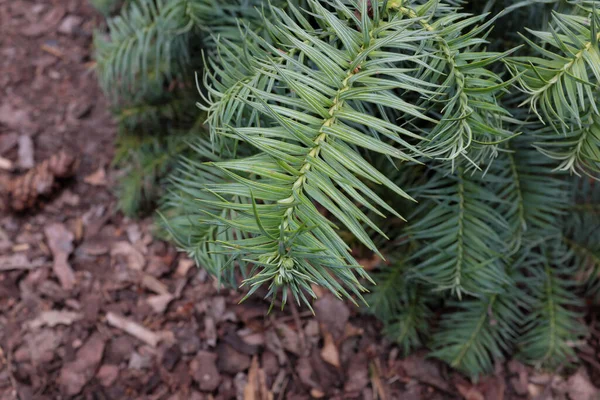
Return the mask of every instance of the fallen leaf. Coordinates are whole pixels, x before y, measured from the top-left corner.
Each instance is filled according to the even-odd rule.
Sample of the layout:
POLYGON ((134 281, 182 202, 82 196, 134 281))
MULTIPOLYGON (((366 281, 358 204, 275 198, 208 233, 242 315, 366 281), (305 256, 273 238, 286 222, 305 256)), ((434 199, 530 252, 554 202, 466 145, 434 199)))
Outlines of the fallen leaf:
POLYGON ((68 262, 68 258, 73 250, 73 243, 74 235, 66 228, 64 224, 58 223, 54 223, 45 227, 44 231, 51 251, 54 257, 53 270, 63 288, 70 291, 74 286, 76 281, 74 272, 68 262))
POLYGON ((161 314, 165 312, 171 302, 175 297, 170 294, 163 294, 159 295, 149 296, 146 301, 152 308, 155 313, 161 314))
POLYGON ((87 383, 96 373, 96 371, 102 359, 105 347, 105 341, 99 333, 95 333, 89 338, 77 352, 74 361, 64 364, 59 375, 58 382, 61 387, 63 393, 68 396, 73 396, 79 393, 87 383))
POLYGON ((101 166, 99 169, 84 178, 84 182, 90 185, 95 186, 106 186, 108 182, 107 183, 107 178, 105 169, 101 166))
POLYGON ((467 384, 456 383, 456 387, 458 391, 465 400, 486 400, 481 392, 474 386, 467 384))
POLYGON ((323 360, 334 366, 339 369, 340 365, 340 358, 338 349, 331 333, 326 331, 323 334, 324 345, 320 353, 323 360))
POLYGON ((74 322, 83 318, 83 314, 76 312, 65 311, 59 310, 51 310, 42 312, 38 317, 28 322, 29 329, 37 329, 44 326, 53 327, 60 325, 70 325, 74 322))
POLYGON ((111 249, 111 256, 113 259, 119 256, 125 257, 128 267, 135 270, 142 270, 146 263, 145 259, 142 253, 137 250, 134 246, 129 243, 125 241, 121 241, 114 244, 111 249))
POLYGON ((196 266, 195 262, 192 260, 188 258, 183 258, 178 261, 177 269, 176 267, 175 275, 182 277, 185 277, 191 268, 196 266))
POLYGON ((571 399, 584 400, 596 400, 600 398, 600 391, 592 384, 588 375, 584 367, 580 367, 577 372, 568 378, 567 383, 567 393, 571 399))
POLYGON ((400 364, 404 370, 407 376, 416 380, 427 384, 446 392, 452 392, 450 386, 442 376, 438 364, 426 358, 425 354, 421 352, 410 355, 398 363, 400 364))
POLYGON ((254 355, 248 374, 248 381, 245 387, 243 392, 244 400, 261 400, 260 393, 259 394, 260 389, 258 379, 258 371, 259 367, 258 362, 258 358, 254 355))

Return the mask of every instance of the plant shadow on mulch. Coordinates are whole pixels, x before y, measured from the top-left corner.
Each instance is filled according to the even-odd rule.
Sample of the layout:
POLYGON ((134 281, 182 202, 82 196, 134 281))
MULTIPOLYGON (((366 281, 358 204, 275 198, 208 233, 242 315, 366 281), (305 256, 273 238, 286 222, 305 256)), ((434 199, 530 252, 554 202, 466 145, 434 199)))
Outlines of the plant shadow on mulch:
MULTIPOLYGON (((91 55, 91 33, 102 20, 86 3, 77 0, 40 2, 0 0, 0 87, 5 95, 0 100, 0 186, 20 175, 61 152, 79 159, 74 178, 56 183, 55 192, 24 213, 12 213, 5 207, 0 218, 0 399, 256 399, 502 399, 591 399, 598 395, 583 367, 566 376, 537 373, 515 361, 497 365, 496 374, 473 383, 420 353, 404 358, 397 348, 381 336, 381 325, 355 308, 323 292, 315 305, 316 314, 290 306, 267 316, 268 304, 257 297, 239 305, 242 293, 217 287, 215 281, 171 246, 152 237, 150 220, 132 221, 115 212, 115 200, 110 190, 115 178, 109 168, 116 129, 95 80, 91 55)), ((595 346, 586 346, 583 352, 590 365, 598 365, 595 346)))

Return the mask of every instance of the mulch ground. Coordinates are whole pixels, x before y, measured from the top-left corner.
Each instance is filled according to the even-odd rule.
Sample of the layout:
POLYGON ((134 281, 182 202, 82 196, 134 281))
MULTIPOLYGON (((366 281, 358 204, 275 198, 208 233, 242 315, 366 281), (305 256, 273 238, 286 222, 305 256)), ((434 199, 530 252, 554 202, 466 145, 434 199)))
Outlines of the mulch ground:
POLYGON ((0 0, 0 178, 12 179, 62 150, 78 159, 75 177, 61 182, 52 195, 24 214, 1 211, 0 220, 0 399, 180 399, 420 399, 592 399, 599 395, 584 367, 568 371, 570 376, 539 373, 517 362, 498 363, 495 374, 473 383, 420 353, 406 357, 381 335, 381 325, 357 309, 323 292, 315 305, 316 315, 291 306, 267 315, 268 303, 256 298, 238 305, 243 293, 218 287, 215 281, 170 245, 152 237, 152 219, 137 221, 126 219, 116 211, 111 189, 115 177, 110 168, 115 127, 94 75, 91 47, 92 30, 102 25, 102 18, 81 0, 28 1, 0 0))

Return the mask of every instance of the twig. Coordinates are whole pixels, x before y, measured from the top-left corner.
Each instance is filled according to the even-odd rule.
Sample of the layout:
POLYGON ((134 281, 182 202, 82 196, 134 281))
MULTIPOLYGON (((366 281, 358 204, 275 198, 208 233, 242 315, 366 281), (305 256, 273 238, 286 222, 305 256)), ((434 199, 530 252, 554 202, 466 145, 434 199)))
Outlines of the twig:
POLYGON ((109 311, 106 316, 107 323, 112 326, 122 330, 131 335, 143 341, 153 347, 156 347, 160 340, 160 336, 137 323, 109 311))
POLYGON ((289 302, 292 315, 293 319, 298 331, 300 343, 303 353, 306 353, 308 350, 306 346, 306 339, 302 325, 301 319, 299 313, 297 306, 293 300, 289 302))
POLYGON ((5 353, 1 345, 0 346, 0 363, 5 364, 7 368, 8 375, 13 391, 13 395, 16 400, 21 400, 18 392, 18 385, 12 371, 12 357, 11 352, 5 353))

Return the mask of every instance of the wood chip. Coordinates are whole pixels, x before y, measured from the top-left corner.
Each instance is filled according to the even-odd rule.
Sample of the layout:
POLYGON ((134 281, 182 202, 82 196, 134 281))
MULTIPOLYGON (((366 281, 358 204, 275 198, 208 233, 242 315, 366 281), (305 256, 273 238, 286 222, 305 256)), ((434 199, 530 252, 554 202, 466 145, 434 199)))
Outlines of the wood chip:
POLYGON ((8 171, 12 171, 13 167, 13 163, 9 160, 5 158, 1 157, 0 158, 0 169, 2 169, 8 171))
POLYGON ((161 314, 165 312, 171 302, 174 298, 174 296, 170 294, 158 294, 160 295, 150 296, 145 300, 153 309, 155 313, 161 314))
POLYGON ((27 170, 32 168, 35 166, 34 155, 34 145, 31 136, 27 135, 21 135, 18 140, 18 164, 21 169, 27 170))
POLYGON ((155 348, 160 341, 160 337, 161 336, 151 331, 139 324, 115 313, 109 312, 106 316, 107 324, 121 330, 142 341, 155 348))
POLYGON ((73 312, 56 310, 43 311, 38 317, 28 322, 29 329, 37 329, 44 326, 53 327, 60 325, 70 325, 74 322, 83 318, 82 314, 77 312, 73 312))
POLYGON ((111 257, 114 258, 121 256, 125 257, 128 267, 135 270, 142 270, 146 263, 146 261, 142 253, 136 249, 133 245, 125 241, 121 241, 114 244, 111 249, 111 257))
POLYGON ((108 182, 105 169, 101 167, 98 170, 84 178, 84 182, 90 185, 95 186, 106 186, 108 182))
POLYGON ((22 253, 17 253, 7 256, 0 256, 0 271, 19 270, 31 270, 39 267, 45 264, 40 260, 30 261, 26 255, 22 253))
POLYGON ((324 331, 323 334, 324 345, 320 353, 323 360, 337 368, 341 367, 340 361, 340 357, 338 349, 333 338, 332 334, 327 331, 324 331))
POLYGON ((154 277, 148 274, 143 274, 141 281, 141 285, 145 288, 157 294, 162 295, 171 295, 167 286, 154 277))
POLYGON ((74 272, 68 262, 68 258, 73 250, 73 243, 74 235, 66 228, 64 224, 58 223, 54 223, 45 227, 44 231, 46 235, 49 247, 53 254, 54 258, 53 270, 60 282, 63 288, 67 290, 71 290, 75 286, 76 280, 74 272))

